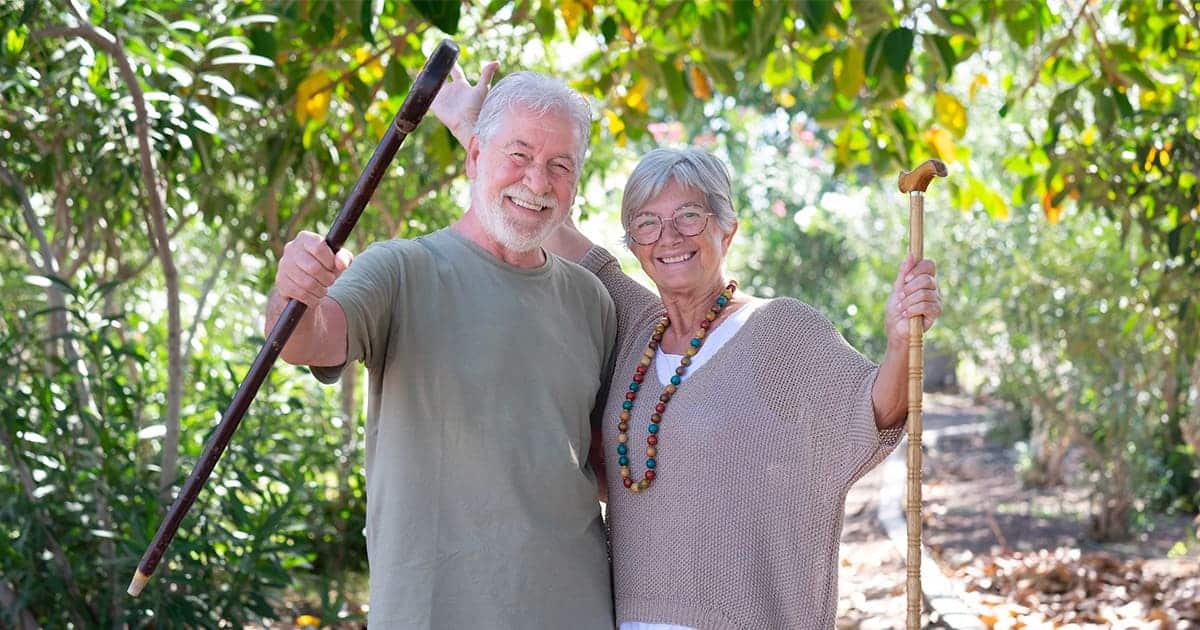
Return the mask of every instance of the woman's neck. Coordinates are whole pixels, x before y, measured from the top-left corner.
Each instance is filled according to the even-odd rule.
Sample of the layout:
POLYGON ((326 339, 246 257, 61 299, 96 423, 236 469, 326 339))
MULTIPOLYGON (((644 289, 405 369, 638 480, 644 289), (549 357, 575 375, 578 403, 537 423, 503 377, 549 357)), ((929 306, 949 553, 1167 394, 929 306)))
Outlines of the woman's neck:
MULTIPOLYGON (((661 345, 663 351, 672 354, 682 354, 707 314, 715 304, 717 298, 729 283, 718 277, 717 281, 691 292, 679 292, 663 293, 662 298, 670 324, 664 335, 661 345)), ((735 304, 740 302, 735 292, 734 298, 717 317, 711 326, 710 330, 735 309, 735 304)))

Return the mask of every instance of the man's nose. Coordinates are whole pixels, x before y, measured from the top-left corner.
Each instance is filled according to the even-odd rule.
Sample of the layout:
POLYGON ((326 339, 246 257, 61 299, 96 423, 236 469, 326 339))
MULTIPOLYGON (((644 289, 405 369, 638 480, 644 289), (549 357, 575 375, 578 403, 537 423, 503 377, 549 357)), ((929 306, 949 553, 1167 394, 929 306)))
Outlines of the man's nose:
POLYGON ((548 193, 551 189, 549 176, 544 167, 540 165, 533 164, 528 166, 525 170, 524 180, 527 187, 536 194, 543 195, 548 193))

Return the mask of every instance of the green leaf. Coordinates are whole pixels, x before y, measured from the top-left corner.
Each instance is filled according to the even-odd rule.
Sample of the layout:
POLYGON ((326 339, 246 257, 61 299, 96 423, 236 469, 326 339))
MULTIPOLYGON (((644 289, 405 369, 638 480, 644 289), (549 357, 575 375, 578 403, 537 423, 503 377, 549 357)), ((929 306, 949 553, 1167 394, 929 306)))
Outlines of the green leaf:
POLYGON ((554 36, 556 24, 555 14, 552 8, 544 6, 536 11, 533 19, 535 27, 543 40, 548 40, 554 36))
POLYGON ((329 42, 335 37, 336 31, 336 10, 334 2, 326 2, 321 5, 316 18, 315 27, 315 32, 318 37, 318 42, 323 44, 329 42))
POLYGON ((934 59, 942 70, 947 80, 951 80, 953 69, 958 61, 958 57, 951 44, 949 38, 939 35, 928 34, 924 36, 927 48, 934 59))
POLYGON ((7 30, 5 37, 5 48, 8 53, 12 55, 16 55, 23 49, 26 39, 28 30, 23 25, 17 28, 7 30))
POLYGON ((605 18, 601 24, 601 33, 606 43, 612 42, 617 37, 618 26, 613 16, 610 15, 605 17, 605 18))
POLYGON ((837 56, 834 50, 820 55, 812 64, 812 79, 813 83, 819 84, 827 80, 831 72, 831 69, 837 56))
MULTIPOLYGON (((461 12, 461 3, 456 1, 422 0, 410 0, 411 4, 431 23, 448 35, 455 35, 458 31, 458 24, 461 12)), ((553 11, 544 8, 538 12, 549 10, 553 19, 553 11)))
POLYGON ((907 63, 912 52, 915 32, 911 29, 904 27, 895 29, 888 33, 883 43, 883 54, 891 70, 895 73, 902 75, 906 72, 907 63))
POLYGON ((770 88, 775 89, 785 86, 791 83, 795 80, 793 65, 787 54, 782 51, 776 51, 767 56, 763 75, 763 79, 770 88))
POLYGON ((659 63, 659 67, 673 111, 680 114, 689 103, 689 90, 683 73, 675 68, 674 64, 666 59, 659 63))
POLYGON ((815 34, 821 34, 822 30, 829 20, 832 9, 832 2, 829 0, 802 0, 800 3, 800 11, 806 26, 815 34))
POLYGON ((932 21, 946 32, 968 36, 973 38, 976 34, 975 28, 967 17, 960 12, 952 10, 947 10, 935 7, 929 12, 929 16, 932 21))
POLYGON ((1113 96, 1113 100, 1116 104, 1119 111, 1123 118, 1129 118, 1134 116, 1134 110, 1130 102, 1123 91, 1114 91, 1113 96))
MULTIPOLYGON (((864 58, 864 67, 866 76, 875 77, 879 76, 879 64, 883 56, 883 42, 888 31, 880 30, 873 36, 868 44, 864 58)), ((816 74, 814 71, 814 80, 816 80, 816 74)))
POLYGON ((852 46, 843 51, 839 64, 834 65, 835 79, 838 94, 848 98, 855 98, 865 79, 864 70, 864 51, 861 47, 852 46))
POLYGON ((249 31, 248 35, 251 45, 251 53, 270 59, 275 59, 278 52, 276 40, 274 35, 271 30, 263 28, 254 28, 249 31))
POLYGON ((384 74, 384 87, 389 95, 395 97, 406 95, 412 80, 404 65, 400 59, 394 59, 386 66, 384 74))
POLYGON ((375 43, 374 31, 378 28, 379 15, 383 12, 383 0, 360 0, 360 27, 362 35, 367 42, 375 43))

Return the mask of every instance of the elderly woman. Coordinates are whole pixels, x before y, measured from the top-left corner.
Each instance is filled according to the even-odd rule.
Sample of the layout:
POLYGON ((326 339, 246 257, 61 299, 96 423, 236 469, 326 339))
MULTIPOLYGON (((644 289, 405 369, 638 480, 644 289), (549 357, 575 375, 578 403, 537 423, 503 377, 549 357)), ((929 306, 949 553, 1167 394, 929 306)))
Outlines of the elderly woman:
POLYGON ((737 229, 728 173, 718 158, 694 149, 657 149, 643 157, 625 187, 620 215, 628 246, 657 288, 657 295, 626 276, 610 253, 594 245, 568 221, 547 245, 558 255, 577 261, 600 278, 616 303, 618 321, 617 358, 604 414, 603 433, 617 620, 623 630, 829 628, 835 624, 838 550, 846 495, 853 483, 883 459, 901 437, 906 407, 908 317, 924 315, 927 328, 942 310, 931 260, 903 262, 886 309, 887 352, 878 367, 847 344, 828 319, 806 304, 790 298, 758 299, 740 290, 724 269, 724 260, 737 229))

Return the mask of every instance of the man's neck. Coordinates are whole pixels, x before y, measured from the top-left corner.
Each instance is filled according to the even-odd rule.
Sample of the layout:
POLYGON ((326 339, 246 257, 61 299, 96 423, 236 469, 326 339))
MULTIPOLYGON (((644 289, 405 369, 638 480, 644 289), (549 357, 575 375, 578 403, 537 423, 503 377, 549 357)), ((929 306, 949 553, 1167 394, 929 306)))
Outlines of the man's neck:
POLYGON ((502 262, 516 267, 530 269, 542 266, 546 261, 546 255, 541 247, 528 251, 516 251, 506 247, 497 241, 476 219, 473 212, 469 211, 451 225, 450 229, 462 235, 502 262))

